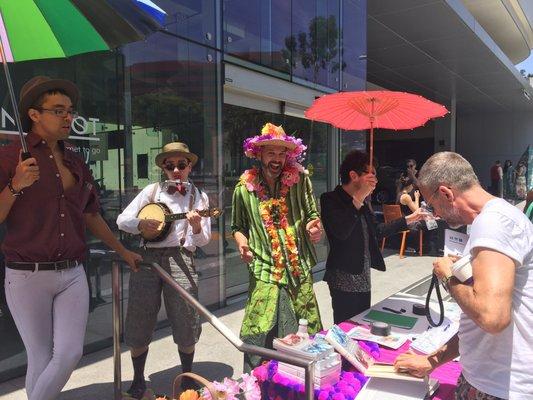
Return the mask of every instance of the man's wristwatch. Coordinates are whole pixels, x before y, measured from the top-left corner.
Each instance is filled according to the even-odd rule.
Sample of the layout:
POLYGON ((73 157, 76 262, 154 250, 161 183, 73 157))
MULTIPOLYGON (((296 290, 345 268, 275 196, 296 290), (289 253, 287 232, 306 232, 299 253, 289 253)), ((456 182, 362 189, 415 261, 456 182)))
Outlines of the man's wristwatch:
POLYGON ((13 197, 14 196, 19 196, 24 193, 23 192, 22 190, 18 191, 15 190, 12 184, 12 179, 10 179, 7 186, 10 191, 13 197))
POLYGON ((441 282, 443 282, 442 283, 448 292, 449 292, 449 283, 453 275, 449 275, 451 276, 444 277, 441 282))

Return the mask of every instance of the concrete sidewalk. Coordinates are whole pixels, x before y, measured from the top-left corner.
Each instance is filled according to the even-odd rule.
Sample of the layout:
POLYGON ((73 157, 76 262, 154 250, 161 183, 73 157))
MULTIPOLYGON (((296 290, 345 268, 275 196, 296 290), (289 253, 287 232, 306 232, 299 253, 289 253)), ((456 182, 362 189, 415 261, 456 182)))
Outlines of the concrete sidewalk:
MULTIPOLYGON (((58 400, 96 400, 113 399, 113 349, 109 348, 85 356, 65 387, 58 400)), ((225 377, 238 377, 242 372, 242 364, 243 356, 221 335, 208 324, 204 322, 202 335, 197 347, 194 367, 196 372, 210 380, 219 380, 225 377)), ((373 304, 421 280, 430 274, 433 257, 425 257, 409 256, 401 260, 397 255, 390 255, 385 258, 387 269, 385 273, 372 270, 372 300, 373 304)), ((146 368, 146 373, 156 391, 167 394, 171 392, 171 381, 180 372, 178 355, 169 328, 164 328, 155 333, 148 357, 146 368)), ((245 297, 214 313, 230 328, 238 334, 244 312, 245 297)), ((318 281, 314 286, 320 308, 323 323, 325 328, 331 327, 333 319, 328 288, 324 282, 318 281)), ((24 378, 19 378, 0 384, 0 400, 25 400, 24 378)), ((127 349, 122 348, 122 375, 124 391, 128 388, 132 377, 131 361, 127 349)))

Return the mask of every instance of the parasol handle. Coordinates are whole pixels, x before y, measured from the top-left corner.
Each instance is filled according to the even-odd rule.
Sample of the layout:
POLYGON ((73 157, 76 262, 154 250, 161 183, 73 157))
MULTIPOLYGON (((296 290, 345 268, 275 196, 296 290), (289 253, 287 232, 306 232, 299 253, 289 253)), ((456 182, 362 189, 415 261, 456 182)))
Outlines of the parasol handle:
POLYGON ((374 131, 373 122, 371 122, 370 133, 370 138, 369 163, 370 171, 372 171, 373 165, 373 153, 374 131))
POLYGON ((31 154, 29 153, 27 144, 22 130, 22 126, 19 111, 16 103, 14 90, 8 65, 4 50, 4 46, 0 34, 0 54, 2 58, 2 61, 7 84, 13 110, 15 120, 22 146, 23 152, 20 159, 25 160, 31 158, 31 154))

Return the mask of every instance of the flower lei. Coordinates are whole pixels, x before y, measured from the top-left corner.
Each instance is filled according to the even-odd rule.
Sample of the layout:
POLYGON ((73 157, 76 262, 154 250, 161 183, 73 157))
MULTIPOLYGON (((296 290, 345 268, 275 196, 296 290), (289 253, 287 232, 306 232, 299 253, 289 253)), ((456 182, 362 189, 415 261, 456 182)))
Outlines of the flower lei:
POLYGON ((251 192, 255 191, 260 200, 259 205, 259 212, 264 226, 271 241, 272 256, 274 263, 274 267, 273 276, 276 281, 280 281, 286 264, 288 264, 290 273, 294 277, 298 277, 301 273, 299 263, 298 250, 295 235, 294 227, 290 226, 287 216, 289 211, 286 201, 286 197, 290 187, 297 183, 300 178, 300 173, 304 171, 304 167, 293 161, 286 164, 281 174, 280 198, 270 198, 259 178, 260 170, 256 167, 245 171, 241 177, 241 181, 245 186, 247 190, 251 192), (281 242, 284 238, 285 244, 284 248, 281 242))

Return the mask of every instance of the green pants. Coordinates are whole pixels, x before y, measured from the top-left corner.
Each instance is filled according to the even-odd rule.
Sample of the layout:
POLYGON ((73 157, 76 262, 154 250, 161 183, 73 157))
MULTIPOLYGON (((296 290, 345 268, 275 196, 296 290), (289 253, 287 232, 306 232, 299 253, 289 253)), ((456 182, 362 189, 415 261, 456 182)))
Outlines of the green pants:
MULTIPOLYGON (((309 334, 314 334, 322 329, 322 325, 318 306, 313 289, 312 273, 303 279, 297 288, 292 288, 261 281, 250 275, 250 282, 249 295, 246 307, 240 335, 244 342, 262 347, 271 348, 273 339, 277 337, 283 337, 291 333, 295 333, 298 328, 298 320, 304 318, 308 320, 309 334)), ((244 359, 244 372, 249 372, 261 363, 261 357, 245 354, 244 359)))

